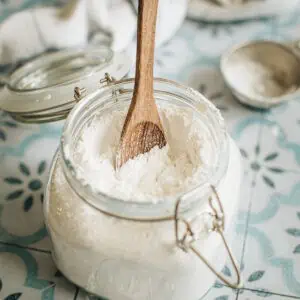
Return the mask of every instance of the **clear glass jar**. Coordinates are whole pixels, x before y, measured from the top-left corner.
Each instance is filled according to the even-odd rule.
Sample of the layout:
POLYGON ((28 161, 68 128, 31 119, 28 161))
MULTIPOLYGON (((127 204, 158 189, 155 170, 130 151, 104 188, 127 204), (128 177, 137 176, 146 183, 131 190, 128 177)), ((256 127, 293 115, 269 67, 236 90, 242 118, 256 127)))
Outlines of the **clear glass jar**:
MULTIPOLYGON (((207 260, 213 262, 215 270, 220 270, 227 258, 218 233, 210 230, 207 220, 212 215, 208 200, 212 193, 211 185, 215 186, 222 203, 227 223, 230 223, 238 204, 241 173, 240 153, 226 131, 223 119, 218 111, 207 99, 197 92, 171 81, 160 79, 155 80, 155 98, 159 106, 173 105, 191 108, 210 136, 213 153, 210 175, 204 182, 199 181, 199 185, 188 193, 181 195, 177 215, 175 209, 178 199, 169 199, 155 203, 142 203, 134 200, 127 202, 102 193, 97 193, 87 184, 82 183, 76 173, 76 164, 74 160, 74 150, 82 128, 96 113, 107 114, 113 110, 129 105, 132 95, 134 81, 129 79, 111 83, 82 99, 71 112, 66 121, 59 150, 53 162, 44 202, 45 221, 53 244, 53 258, 58 268, 68 279, 91 293, 113 300, 132 300, 151 299, 160 300, 199 299, 212 285, 216 279, 215 275, 199 258, 195 253, 182 251, 176 238, 175 215, 187 220, 197 235, 195 246, 207 260)), ((178 232, 182 236, 186 228, 182 222, 178 232)))

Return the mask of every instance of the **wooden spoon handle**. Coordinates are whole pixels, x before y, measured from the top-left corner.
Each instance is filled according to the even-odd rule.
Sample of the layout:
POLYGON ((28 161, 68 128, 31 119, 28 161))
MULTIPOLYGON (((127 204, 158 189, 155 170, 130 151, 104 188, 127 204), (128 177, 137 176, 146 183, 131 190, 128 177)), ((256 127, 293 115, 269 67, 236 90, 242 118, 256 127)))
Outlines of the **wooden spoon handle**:
POLYGON ((136 71, 135 88, 134 90, 136 94, 143 93, 145 101, 153 96, 153 66, 154 60, 155 38, 156 24, 158 4, 158 0, 139 0, 138 20, 137 39, 136 71))

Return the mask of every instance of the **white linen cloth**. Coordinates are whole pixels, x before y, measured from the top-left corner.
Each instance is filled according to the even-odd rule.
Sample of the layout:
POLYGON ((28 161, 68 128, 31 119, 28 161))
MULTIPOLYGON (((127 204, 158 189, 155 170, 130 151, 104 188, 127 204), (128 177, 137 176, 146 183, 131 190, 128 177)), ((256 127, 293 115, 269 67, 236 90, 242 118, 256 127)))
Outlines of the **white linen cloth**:
MULTIPOLYGON (((7 64, 12 64, 20 60, 32 57, 50 48, 63 48, 84 46, 87 44, 89 35, 95 32, 107 34, 111 37, 111 48, 115 51, 120 51, 125 50, 132 41, 136 32, 136 25, 137 17, 133 6, 126 0, 77 0, 75 11, 68 19, 62 19, 57 16, 60 8, 54 7, 39 7, 26 10, 13 15, 0 24, 0 65, 7 64)), ((159 46, 172 37, 180 27, 186 15, 188 0, 161 0, 159 6, 156 46, 159 46)))
POLYGON ((225 22, 249 19, 282 15, 290 12, 294 10, 297 5, 299 4, 299 0, 227 0, 190 0, 189 5, 188 12, 188 16, 191 18, 206 21, 216 21, 225 22), (222 3, 227 5, 221 5, 217 2, 222 3), (231 6, 230 3, 234 3, 231 6))

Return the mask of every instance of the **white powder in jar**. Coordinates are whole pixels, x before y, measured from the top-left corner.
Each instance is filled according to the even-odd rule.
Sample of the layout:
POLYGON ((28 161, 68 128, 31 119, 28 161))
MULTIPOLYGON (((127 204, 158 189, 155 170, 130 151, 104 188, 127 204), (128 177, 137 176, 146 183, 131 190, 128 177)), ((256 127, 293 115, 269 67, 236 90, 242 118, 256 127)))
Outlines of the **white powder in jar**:
POLYGON ((115 158, 118 145, 127 110, 117 110, 109 114, 95 115, 90 122, 83 127, 75 152, 75 161, 78 166, 77 175, 84 183, 89 183, 94 190, 128 201, 156 202, 167 197, 175 197, 194 188, 209 175, 216 154, 210 141, 210 136, 207 129, 191 109, 168 105, 160 109, 160 113, 168 144, 162 149, 154 148, 149 152, 139 156, 123 165, 120 170, 115 171, 115 158))
MULTIPOLYGON (((108 215, 97 209, 79 197, 74 188, 68 181, 63 168, 64 163, 59 154, 53 166, 44 201, 45 211, 45 222, 52 240, 54 252, 53 256, 58 267, 71 281, 94 294, 110 299, 131 300, 151 299, 162 300, 199 299, 215 281, 215 275, 201 262, 197 256, 183 251, 175 243, 174 220, 159 222, 137 222, 108 215)), ((120 173, 116 173, 113 167, 120 134, 127 111, 104 112, 96 116, 91 116, 91 120, 79 131, 74 141, 76 146, 69 149, 69 157, 75 160, 77 172, 85 183, 91 184, 93 188, 125 200, 146 201, 157 201, 168 196, 172 197, 199 184, 202 180, 206 183, 211 170, 219 158, 220 150, 216 139, 224 133, 217 122, 205 122, 207 114, 203 105, 199 104, 202 116, 195 110, 172 105, 162 106, 160 112, 168 143, 168 147, 160 150, 155 148, 149 153, 135 159, 124 166, 120 173)), ((191 207, 187 216, 197 237, 197 247, 208 260, 213 262, 217 270, 221 269, 227 257, 224 252, 224 247, 220 248, 221 240, 217 233, 207 233, 202 213, 208 210, 208 202, 202 196, 197 207, 191 207)), ((229 138, 228 159, 228 167, 217 188, 225 212, 227 225, 230 221, 237 207, 241 172, 241 164, 239 150, 229 138)), ((110 200, 107 207, 112 214, 116 213, 113 204, 110 200)), ((136 207, 129 201, 124 203, 128 209, 136 207)), ((150 212, 157 205, 149 205, 150 212)), ((140 216, 140 210, 136 210, 136 217, 140 216)))

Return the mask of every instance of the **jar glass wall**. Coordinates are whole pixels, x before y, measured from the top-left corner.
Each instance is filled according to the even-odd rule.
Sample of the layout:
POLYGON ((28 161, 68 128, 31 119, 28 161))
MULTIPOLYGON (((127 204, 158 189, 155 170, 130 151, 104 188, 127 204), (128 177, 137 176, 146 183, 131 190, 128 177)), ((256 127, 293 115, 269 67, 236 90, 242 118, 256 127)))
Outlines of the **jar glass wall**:
MULTIPOLYGON (((152 299, 156 300, 198 299, 209 289, 215 280, 215 275, 193 254, 182 251, 176 244, 174 217, 175 206, 178 199, 164 199, 155 203, 141 203, 133 199, 127 202, 93 190, 91 186, 85 184, 78 178, 76 161, 74 152, 83 127, 88 124, 95 114, 108 114, 117 109, 123 109, 128 106, 131 99, 134 81, 130 79, 111 83, 81 100, 73 110, 66 121, 59 151, 54 159, 44 201, 44 211, 46 224, 53 244, 53 258, 60 271, 70 280, 90 292, 109 299, 128 300, 152 299)), ((205 180, 199 180, 199 184, 196 188, 181 195, 180 215, 194 222, 198 230, 197 246, 209 261, 213 261, 217 270, 222 267, 227 258, 219 236, 207 230, 205 221, 201 216, 209 211, 208 199, 211 194, 210 184, 216 187, 224 208, 227 222, 231 221, 237 207, 241 174, 240 154, 234 143, 227 134, 223 120, 218 110, 206 99, 196 91, 166 80, 155 79, 155 98, 159 106, 175 105, 181 107, 189 107, 210 137, 210 143, 213 151, 209 175, 205 180)))

